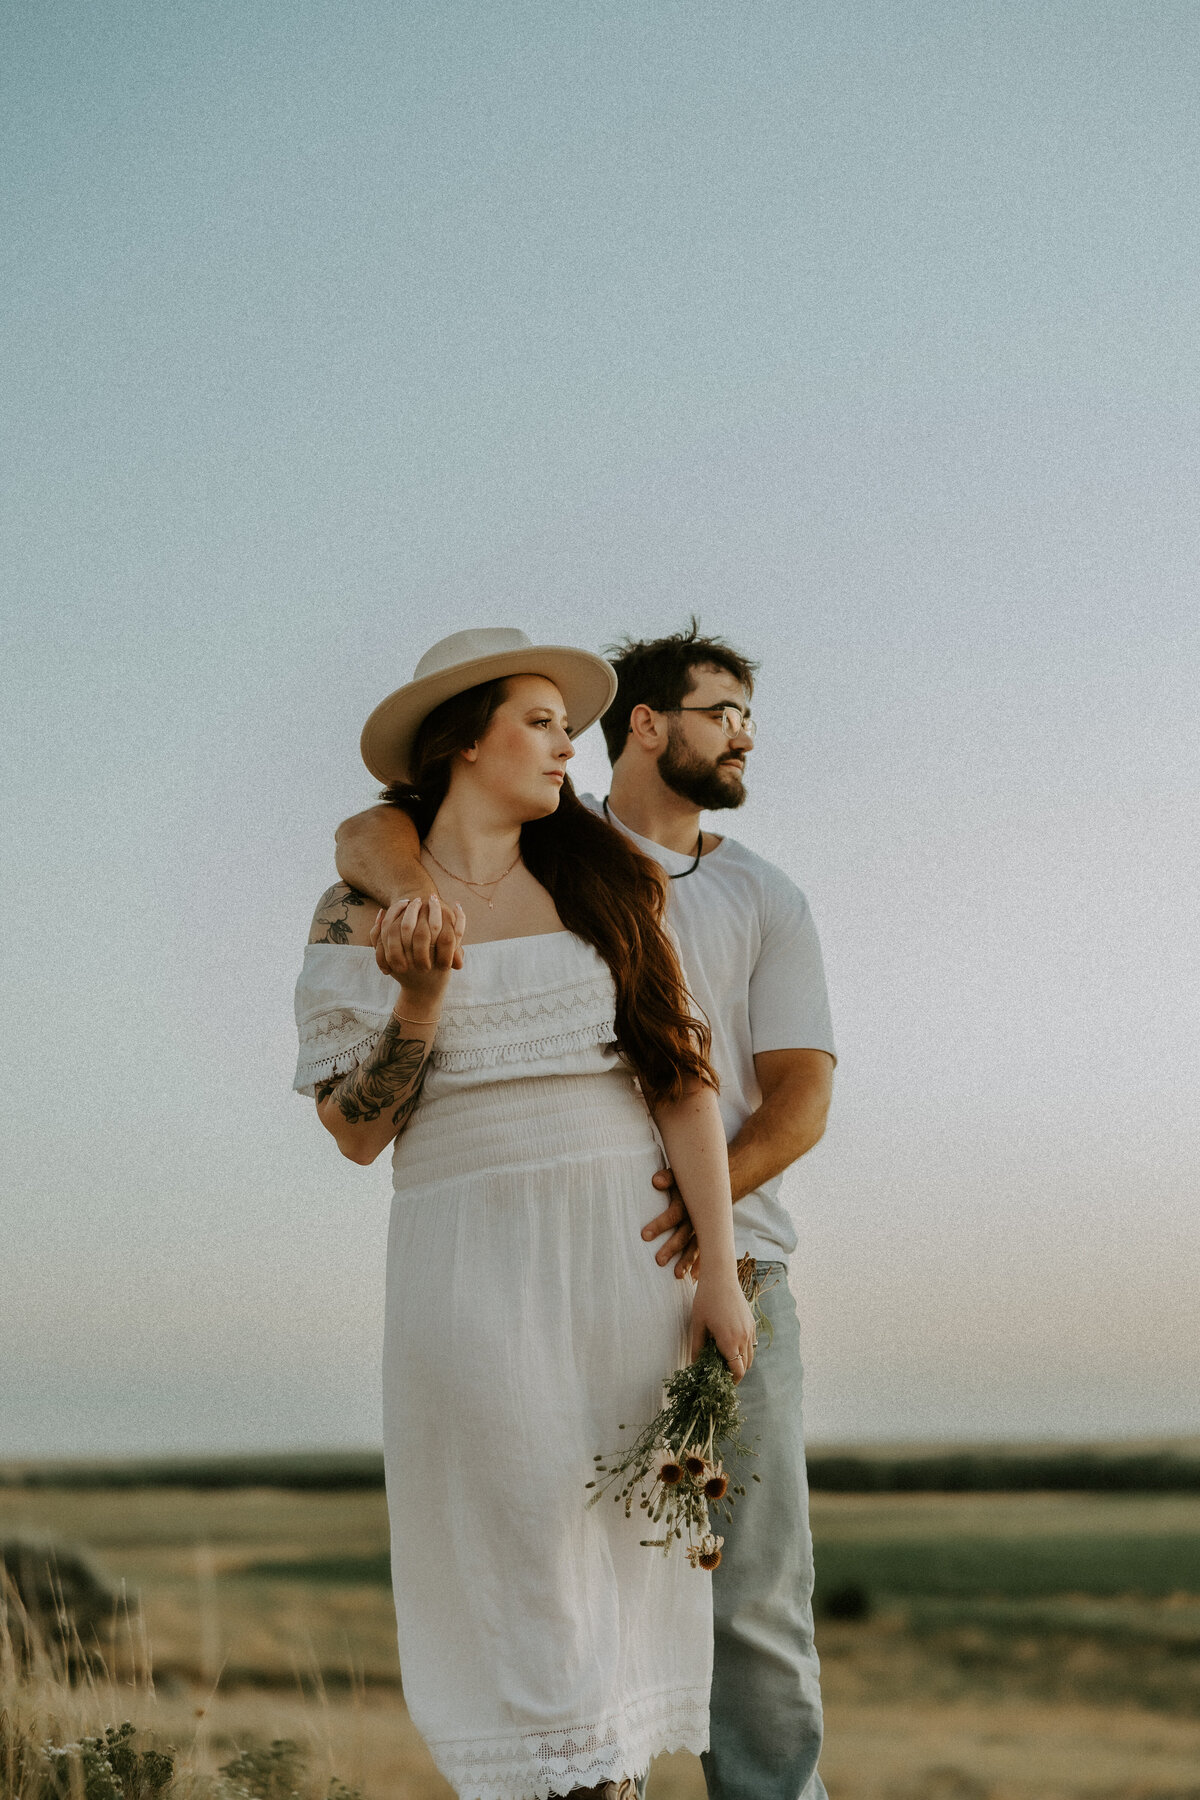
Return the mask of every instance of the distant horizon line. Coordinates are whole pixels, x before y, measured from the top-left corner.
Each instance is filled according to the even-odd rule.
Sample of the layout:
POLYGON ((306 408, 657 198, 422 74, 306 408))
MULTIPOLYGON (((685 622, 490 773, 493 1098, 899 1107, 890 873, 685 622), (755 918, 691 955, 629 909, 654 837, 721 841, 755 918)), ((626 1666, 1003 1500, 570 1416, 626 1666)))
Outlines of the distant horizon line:
MULTIPOLYGON (((867 1438, 812 1441, 805 1449, 808 1459, 833 1456, 919 1456, 945 1454, 1039 1454, 1049 1452, 1077 1451, 1110 1454, 1200 1454, 1200 1429, 1196 1433, 1158 1434, 1104 1438, 1069 1436, 1021 1437, 867 1438)), ((383 1455, 382 1442, 367 1444, 324 1445, 302 1444, 234 1448, 202 1445, 186 1449, 128 1451, 106 1454, 75 1452, 0 1455, 0 1486, 12 1475, 25 1470, 116 1468, 131 1464, 177 1465, 203 1461, 229 1463, 301 1459, 326 1461, 377 1458, 383 1455)))

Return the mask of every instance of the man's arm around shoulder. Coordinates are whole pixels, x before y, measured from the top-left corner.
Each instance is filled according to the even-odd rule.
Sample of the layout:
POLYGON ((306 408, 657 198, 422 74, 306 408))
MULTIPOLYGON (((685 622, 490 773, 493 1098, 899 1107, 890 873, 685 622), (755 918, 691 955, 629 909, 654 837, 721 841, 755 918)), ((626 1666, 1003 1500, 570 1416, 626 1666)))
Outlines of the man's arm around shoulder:
POLYGON ((420 842, 414 821, 401 807, 380 803, 341 822, 336 833, 336 865, 343 882, 356 891, 369 896, 386 909, 399 900, 428 896, 439 892, 420 860, 420 842))

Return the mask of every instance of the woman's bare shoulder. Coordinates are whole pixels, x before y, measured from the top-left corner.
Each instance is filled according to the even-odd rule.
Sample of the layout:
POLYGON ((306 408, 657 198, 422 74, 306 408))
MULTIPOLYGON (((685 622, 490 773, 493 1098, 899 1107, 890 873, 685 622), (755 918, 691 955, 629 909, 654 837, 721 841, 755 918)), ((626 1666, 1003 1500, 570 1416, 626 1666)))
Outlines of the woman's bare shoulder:
POLYGON ((337 882, 325 891, 317 905, 309 935, 308 943, 328 943, 340 945, 370 945, 370 933, 379 908, 368 896, 342 882, 337 882))

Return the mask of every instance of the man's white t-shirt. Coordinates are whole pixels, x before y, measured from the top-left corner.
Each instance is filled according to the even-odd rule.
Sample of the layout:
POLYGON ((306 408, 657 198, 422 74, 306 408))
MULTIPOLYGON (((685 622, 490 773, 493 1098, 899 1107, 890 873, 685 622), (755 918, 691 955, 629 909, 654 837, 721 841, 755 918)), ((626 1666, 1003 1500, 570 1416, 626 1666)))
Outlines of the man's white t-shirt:
MULTIPOLYGON (((669 921, 677 936, 690 991, 707 1018, 712 1034, 711 1060, 720 1080, 720 1108, 727 1138, 731 1140, 762 1102, 753 1060, 756 1053, 785 1049, 813 1048, 835 1054, 823 964, 817 932, 805 897, 783 872, 733 839, 725 838, 690 873, 669 883, 669 921)), ((749 1253, 766 1260, 785 1260, 796 1249, 797 1237, 791 1216, 779 1197, 782 1175, 742 1198, 733 1209, 737 1255, 749 1253)), ((694 858, 667 849, 625 827, 609 808, 609 819, 672 876, 689 869, 694 858)), ((584 804, 601 815, 604 805, 592 795, 581 795, 584 804)))

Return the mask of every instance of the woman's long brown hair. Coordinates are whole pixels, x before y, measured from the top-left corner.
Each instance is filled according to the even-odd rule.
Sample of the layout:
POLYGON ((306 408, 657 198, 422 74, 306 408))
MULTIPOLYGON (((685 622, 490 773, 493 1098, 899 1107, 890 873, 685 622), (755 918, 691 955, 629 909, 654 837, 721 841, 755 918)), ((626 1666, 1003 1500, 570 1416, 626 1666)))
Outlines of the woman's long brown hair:
MULTIPOLYGON (((667 888, 661 869, 618 830, 584 806, 565 777, 556 811, 521 827, 521 854, 527 868, 550 894, 564 926, 596 949, 612 973, 616 994, 616 1035, 619 1049, 631 1065, 650 1106, 680 1099, 689 1077, 715 1089, 719 1083, 709 1061, 710 1031, 693 1013, 677 956, 663 925, 667 888)), ((503 679, 482 684, 448 700, 428 715, 418 732, 412 757, 413 779, 386 789, 382 798, 408 812, 424 840, 447 793, 454 755, 479 741, 507 690, 503 679)))

